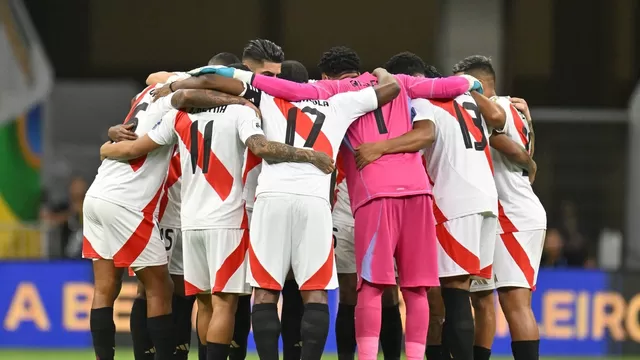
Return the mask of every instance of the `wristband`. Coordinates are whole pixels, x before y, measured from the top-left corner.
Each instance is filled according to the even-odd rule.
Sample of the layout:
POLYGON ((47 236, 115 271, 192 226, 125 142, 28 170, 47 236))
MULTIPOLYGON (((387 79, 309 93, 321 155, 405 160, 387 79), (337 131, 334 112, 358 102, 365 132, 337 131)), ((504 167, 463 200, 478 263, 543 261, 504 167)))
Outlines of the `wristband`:
POLYGON ((243 91, 237 96, 243 97, 246 94, 248 87, 246 82, 243 82, 243 87, 244 87, 243 91))
POLYGON ((169 85, 169 88, 171 92, 175 92, 174 91, 172 88, 173 83, 172 81, 169 85))

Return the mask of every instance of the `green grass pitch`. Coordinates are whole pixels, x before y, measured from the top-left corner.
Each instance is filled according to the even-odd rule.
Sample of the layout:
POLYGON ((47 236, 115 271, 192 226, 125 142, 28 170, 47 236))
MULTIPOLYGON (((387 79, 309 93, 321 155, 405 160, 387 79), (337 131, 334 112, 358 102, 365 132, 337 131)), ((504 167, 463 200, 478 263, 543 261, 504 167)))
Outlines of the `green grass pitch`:
MULTIPOLYGON (((0 359, 13 360, 91 360, 95 358, 92 351, 83 350, 77 351, 40 350, 39 350, 0 350, 0 359)), ((640 360, 640 356, 627 356, 623 357, 542 357, 543 360, 597 360, 640 360)), ((116 360, 133 360, 133 355, 130 350, 122 350, 118 349, 116 355, 116 360)), ((322 359, 333 360, 337 360, 337 356, 333 354, 326 354, 322 359)), ((257 355, 251 354, 247 356, 247 360, 258 360, 257 355)), ((492 357, 492 360, 504 360, 511 359, 510 357, 492 357)), ((197 360, 197 353, 191 352, 190 360, 197 360)))

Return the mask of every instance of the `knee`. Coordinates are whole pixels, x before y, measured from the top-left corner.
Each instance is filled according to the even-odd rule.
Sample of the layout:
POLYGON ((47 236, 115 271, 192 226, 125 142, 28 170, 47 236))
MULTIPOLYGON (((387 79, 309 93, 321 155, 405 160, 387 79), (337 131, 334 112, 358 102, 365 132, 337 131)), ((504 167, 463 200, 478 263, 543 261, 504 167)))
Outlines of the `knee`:
POLYGON ((198 313, 203 315, 206 314, 210 314, 214 311, 213 310, 211 299, 209 294, 201 294, 197 295, 197 309, 198 313))
POLYGON ((274 290, 260 289, 255 289, 254 298, 254 305, 259 304, 274 304, 278 302, 279 298, 279 292, 274 290))
POLYGON ((399 301, 398 288, 397 286, 391 286, 393 287, 386 288, 383 293, 382 300, 382 306, 385 307, 390 307, 398 305, 399 301))
POLYGON ((531 311, 530 300, 530 293, 529 289, 500 289, 498 293, 499 301, 505 315, 506 316, 517 316, 518 314, 522 314, 527 313, 531 311))
POLYGON ((484 316, 488 316, 493 317, 495 314, 495 305, 493 292, 482 292, 480 293, 476 293, 472 294, 471 298, 473 307, 476 314, 480 314, 484 316))
POLYGON ((235 315, 237 309, 238 303, 238 296, 234 294, 213 294, 212 306, 215 314, 222 314, 235 315))
POLYGON ((301 291, 301 293, 303 300, 304 304, 314 303, 327 304, 328 304, 328 295, 327 291, 321 290, 311 290, 309 291, 301 291))
POLYGON ((356 289, 357 285, 357 281, 356 274, 342 274, 338 276, 339 282, 339 295, 340 303, 342 304, 355 306, 357 303, 357 293, 356 289))
POLYGON ((101 299, 105 299, 112 304, 114 303, 118 296, 121 288, 122 284, 121 280, 117 279, 107 279, 96 283, 94 289, 95 294, 94 297, 101 299))

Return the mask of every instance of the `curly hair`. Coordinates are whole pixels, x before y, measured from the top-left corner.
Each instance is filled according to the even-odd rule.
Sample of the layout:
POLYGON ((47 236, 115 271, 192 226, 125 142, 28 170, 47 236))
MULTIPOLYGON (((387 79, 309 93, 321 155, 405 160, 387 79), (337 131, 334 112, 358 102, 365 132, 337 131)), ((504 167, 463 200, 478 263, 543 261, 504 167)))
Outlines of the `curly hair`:
POLYGON ((389 73, 394 74, 398 74, 413 75, 417 74, 426 75, 426 66, 424 62, 420 57, 413 53, 409 52, 402 52, 395 55, 388 60, 384 67, 389 73))
POLYGON ((439 72, 435 66, 431 65, 426 65, 425 72, 425 76, 429 78, 436 78, 443 77, 443 75, 439 72))
POLYGON ((334 77, 349 72, 360 72, 360 58, 354 50, 344 46, 336 46, 323 53, 318 65, 320 71, 328 76, 334 77))

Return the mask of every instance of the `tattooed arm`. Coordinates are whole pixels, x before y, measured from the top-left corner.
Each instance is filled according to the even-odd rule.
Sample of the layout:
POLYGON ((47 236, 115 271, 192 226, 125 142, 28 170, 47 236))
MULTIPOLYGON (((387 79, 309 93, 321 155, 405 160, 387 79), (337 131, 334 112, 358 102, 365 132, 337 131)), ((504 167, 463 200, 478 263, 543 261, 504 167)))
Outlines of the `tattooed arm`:
POLYGON ((311 150, 298 148, 281 143, 267 140, 265 136, 261 135, 252 135, 246 141, 246 146, 257 156, 262 158, 270 163, 289 162, 302 162, 311 163, 326 174, 332 173, 335 169, 334 160, 323 152, 318 152, 311 150))

